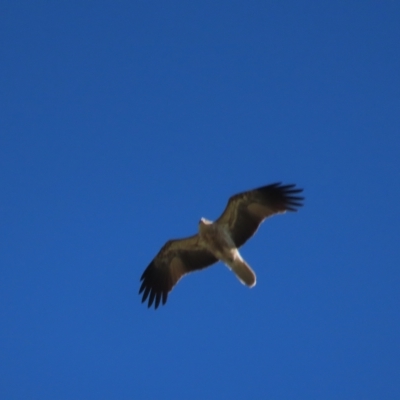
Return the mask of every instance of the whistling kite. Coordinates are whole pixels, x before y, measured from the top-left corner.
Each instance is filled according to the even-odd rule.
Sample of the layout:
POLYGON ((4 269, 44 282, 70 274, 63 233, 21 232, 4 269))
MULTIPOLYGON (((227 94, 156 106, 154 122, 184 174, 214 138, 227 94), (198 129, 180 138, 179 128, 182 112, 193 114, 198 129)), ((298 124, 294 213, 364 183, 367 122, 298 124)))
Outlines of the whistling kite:
POLYGON ((182 239, 168 241, 163 247, 145 270, 141 277, 142 282, 139 293, 143 293, 142 302, 146 301, 149 295, 148 308, 155 302, 155 310, 162 299, 162 304, 166 303, 168 294, 181 277, 188 273, 205 268, 220 260, 226 264, 236 275, 240 282, 252 288, 256 283, 256 277, 253 271, 241 256, 238 250, 257 230, 260 224, 267 218, 275 214, 291 211, 297 211, 297 207, 302 206, 303 197, 296 195, 303 191, 292 185, 282 185, 278 182, 249 191, 237 194, 231 197, 222 215, 214 222, 201 218, 198 227, 198 234, 182 239))

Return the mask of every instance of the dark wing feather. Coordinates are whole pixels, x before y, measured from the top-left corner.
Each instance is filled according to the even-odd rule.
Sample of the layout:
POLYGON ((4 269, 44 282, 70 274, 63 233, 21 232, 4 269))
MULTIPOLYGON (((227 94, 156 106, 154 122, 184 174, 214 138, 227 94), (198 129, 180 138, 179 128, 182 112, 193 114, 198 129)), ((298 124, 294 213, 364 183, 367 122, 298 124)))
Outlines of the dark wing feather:
POLYGON ((304 189, 297 189, 294 184, 286 185, 279 183, 275 183, 245 192, 234 195, 229 200, 226 208, 221 216, 216 222, 227 227, 230 232, 235 245, 238 247, 242 246, 257 230, 260 224, 267 218, 278 213, 283 213, 287 211, 297 211, 298 207, 302 206, 303 197, 298 195, 304 189))
POLYGON ((198 245, 198 234, 188 238, 168 241, 161 249, 157 255, 145 270, 141 277, 142 282, 139 293, 140 295, 143 291, 142 302, 145 302, 148 297, 148 308, 154 304, 156 310, 160 303, 165 304, 167 300, 168 294, 183 275, 209 266, 218 261, 210 252, 198 245))

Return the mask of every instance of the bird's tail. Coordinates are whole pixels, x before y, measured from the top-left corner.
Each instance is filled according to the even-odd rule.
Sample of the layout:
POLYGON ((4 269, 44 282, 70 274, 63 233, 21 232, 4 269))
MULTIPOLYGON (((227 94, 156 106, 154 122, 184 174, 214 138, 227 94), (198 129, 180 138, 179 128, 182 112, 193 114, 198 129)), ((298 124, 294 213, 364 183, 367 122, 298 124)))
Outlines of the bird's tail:
POLYGON ((234 272, 236 276, 242 284, 246 285, 251 288, 251 287, 255 286, 256 282, 256 276, 254 272, 248 264, 239 256, 229 263, 229 268, 234 272))

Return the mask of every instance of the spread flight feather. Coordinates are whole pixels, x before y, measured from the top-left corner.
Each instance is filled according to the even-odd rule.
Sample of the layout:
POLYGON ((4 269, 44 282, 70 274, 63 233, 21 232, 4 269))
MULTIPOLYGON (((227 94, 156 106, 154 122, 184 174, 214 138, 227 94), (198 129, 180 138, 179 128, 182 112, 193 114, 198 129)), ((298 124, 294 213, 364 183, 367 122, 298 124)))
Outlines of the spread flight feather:
POLYGON ((303 190, 295 188, 295 185, 281 185, 279 182, 262 187, 237 194, 231 197, 222 215, 214 223, 203 218, 199 221, 199 233, 187 238, 175 240, 169 240, 161 249, 142 274, 139 294, 143 293, 142 302, 148 301, 148 308, 154 304, 156 310, 160 303, 165 304, 169 293, 182 276, 188 273, 208 267, 219 261, 224 262, 235 274, 242 283, 250 287, 255 286, 256 278, 254 273, 237 251, 249 238, 253 236, 262 222, 270 216, 288 211, 297 211, 298 207, 302 206, 303 197, 298 195, 303 190))

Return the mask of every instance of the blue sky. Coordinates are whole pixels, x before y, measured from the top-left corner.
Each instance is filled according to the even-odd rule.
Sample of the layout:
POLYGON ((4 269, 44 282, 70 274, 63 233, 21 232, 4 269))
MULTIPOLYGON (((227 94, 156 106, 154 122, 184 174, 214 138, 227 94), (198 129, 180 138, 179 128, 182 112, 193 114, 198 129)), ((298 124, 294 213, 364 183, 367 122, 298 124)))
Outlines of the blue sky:
POLYGON ((400 163, 400 3, 393 1, 280 2, 252 1, 170 1, 28 2, 2 1, 0 5, 0 110, 0 266, 0 398, 11 399, 399 399, 400 341, 399 291, 400 163), (155 311, 142 305, 138 293, 140 275, 167 239, 195 234, 199 217, 217 219, 232 194, 277 181, 304 187, 305 205, 298 213, 275 217, 267 221, 240 252, 257 273, 257 286, 249 291, 222 264, 184 278, 170 294, 167 305, 155 311))

